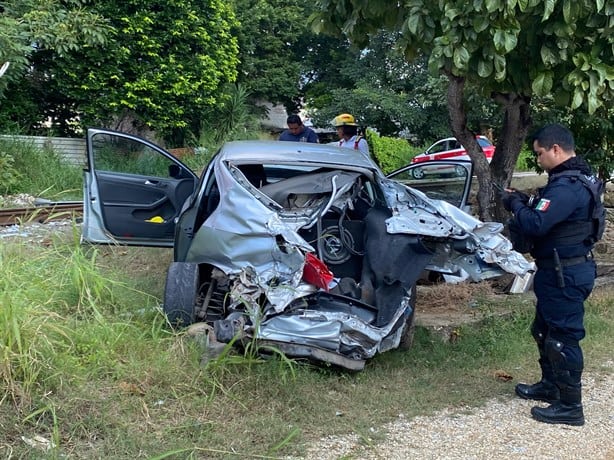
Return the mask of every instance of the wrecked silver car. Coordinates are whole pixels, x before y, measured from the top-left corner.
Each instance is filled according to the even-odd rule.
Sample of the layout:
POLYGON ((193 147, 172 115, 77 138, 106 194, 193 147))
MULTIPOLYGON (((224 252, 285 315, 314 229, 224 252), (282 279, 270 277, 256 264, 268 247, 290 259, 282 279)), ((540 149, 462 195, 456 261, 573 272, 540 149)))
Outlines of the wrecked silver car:
MULTIPOLYGON (((414 327, 415 285, 424 269, 438 270, 449 276, 477 281, 510 273, 522 278, 534 267, 501 235, 502 224, 481 222, 447 201, 429 199, 425 193, 385 176, 371 160, 358 152, 330 145, 269 141, 239 141, 225 144, 198 178, 189 168, 168 152, 141 138, 107 130, 91 129, 87 133, 88 166, 85 173, 83 240, 90 242, 174 247, 174 261, 168 269, 163 308, 172 325, 187 325, 197 322, 209 323, 216 342, 243 344, 254 341, 262 350, 273 347, 289 356, 323 362, 359 371, 374 354, 411 345, 414 327)), ((470 163, 464 174, 464 187, 471 176, 470 163)))

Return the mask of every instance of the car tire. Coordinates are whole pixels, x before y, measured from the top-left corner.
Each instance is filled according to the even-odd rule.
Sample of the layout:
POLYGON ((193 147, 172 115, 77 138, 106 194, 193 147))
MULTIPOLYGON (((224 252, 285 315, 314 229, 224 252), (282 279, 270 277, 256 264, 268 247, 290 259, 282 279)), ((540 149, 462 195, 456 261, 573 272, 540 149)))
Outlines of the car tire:
POLYGON ((412 170, 412 176, 416 179, 423 179, 425 175, 423 168, 419 167, 412 170))
POLYGON ((198 297, 200 282, 198 263, 172 262, 168 269, 165 287, 163 309, 171 326, 176 327, 185 327, 195 322, 195 307, 198 297))
POLYGON ((399 350, 408 350, 412 347, 414 339, 415 331, 415 315, 417 294, 416 290, 416 286, 414 283, 410 297, 410 304, 412 308, 411 312, 407 318, 405 324, 405 328, 400 339, 399 346, 399 350))

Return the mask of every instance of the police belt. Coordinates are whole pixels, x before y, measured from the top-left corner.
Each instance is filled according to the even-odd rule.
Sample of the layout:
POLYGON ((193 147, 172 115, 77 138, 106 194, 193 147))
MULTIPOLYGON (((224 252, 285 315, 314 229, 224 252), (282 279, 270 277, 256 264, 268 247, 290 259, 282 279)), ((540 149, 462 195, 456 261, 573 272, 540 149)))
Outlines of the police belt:
MULTIPOLYGON (((592 256, 587 255, 581 256, 569 258, 560 258, 560 267, 566 267, 571 266, 583 263, 592 260, 592 256)), ((535 262, 538 268, 545 269, 553 269, 557 267, 557 264, 553 258, 548 258, 546 259, 536 259, 535 262)))

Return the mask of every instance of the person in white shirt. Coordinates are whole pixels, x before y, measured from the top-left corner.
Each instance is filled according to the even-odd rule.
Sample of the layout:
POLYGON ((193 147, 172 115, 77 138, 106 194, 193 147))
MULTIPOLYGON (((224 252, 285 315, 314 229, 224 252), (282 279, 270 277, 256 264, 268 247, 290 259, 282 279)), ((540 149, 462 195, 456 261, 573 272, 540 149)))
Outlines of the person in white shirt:
POLYGON ((345 113, 339 115, 334 118, 333 123, 337 131, 337 133, 340 139, 337 141, 337 145, 344 148, 351 148, 359 151, 370 157, 369 146, 366 140, 362 136, 358 135, 358 126, 353 115, 345 113))

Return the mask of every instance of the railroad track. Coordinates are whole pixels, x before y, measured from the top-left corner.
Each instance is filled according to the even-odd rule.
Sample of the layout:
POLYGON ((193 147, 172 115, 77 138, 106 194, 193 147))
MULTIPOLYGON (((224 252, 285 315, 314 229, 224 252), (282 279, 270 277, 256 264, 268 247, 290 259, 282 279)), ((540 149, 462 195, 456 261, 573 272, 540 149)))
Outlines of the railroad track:
MULTIPOLYGON (((49 221, 67 219, 82 215, 83 211, 83 202, 79 201, 55 202, 49 202, 43 201, 30 207, 0 209, 0 226, 6 226, 31 222, 43 223, 49 221)), ((607 212, 614 213, 614 207, 606 206, 607 212)))
POLYGON ((29 207, 0 209, 0 226, 5 226, 31 222, 44 223, 50 221, 72 218, 83 213, 83 202, 70 201, 72 202, 45 202, 29 207))

